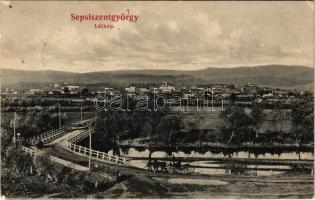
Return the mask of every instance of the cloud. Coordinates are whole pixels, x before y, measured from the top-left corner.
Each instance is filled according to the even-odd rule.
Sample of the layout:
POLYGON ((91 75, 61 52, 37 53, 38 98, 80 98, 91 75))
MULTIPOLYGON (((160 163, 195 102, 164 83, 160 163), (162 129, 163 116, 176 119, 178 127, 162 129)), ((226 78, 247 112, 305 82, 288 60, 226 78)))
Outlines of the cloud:
POLYGON ((304 2, 306 3, 309 8, 313 11, 314 11, 314 2, 312 1, 309 2, 309 1, 304 2))
POLYGON ((10 1, 1 0, 1 3, 5 6, 6 6, 10 5, 10 1))
POLYGON ((188 2, 158 2, 129 4, 129 2, 95 2, 87 4, 80 2, 76 4, 72 2, 41 2, 31 5, 17 1, 16 6, 16 12, 10 12, 5 8, 3 12, 5 29, 2 34, 2 40, 4 64, 6 67, 36 69, 51 69, 83 72, 88 71, 128 69, 198 69, 208 67, 229 67, 233 66, 269 63, 288 64, 300 64, 312 66, 313 34, 310 5, 300 2, 286 2, 281 4, 276 2, 260 3, 247 3, 201 2, 192 4, 188 2), (120 13, 128 8, 131 12, 141 15, 137 23, 120 22, 115 24, 117 28, 112 30, 100 29, 94 29, 94 22, 76 23, 69 20, 69 13, 98 13, 107 12, 120 13), (14 23, 9 23, 14 19, 14 23), (22 58, 25 62, 21 63, 22 58), (21 13, 25 13, 22 17, 21 13))

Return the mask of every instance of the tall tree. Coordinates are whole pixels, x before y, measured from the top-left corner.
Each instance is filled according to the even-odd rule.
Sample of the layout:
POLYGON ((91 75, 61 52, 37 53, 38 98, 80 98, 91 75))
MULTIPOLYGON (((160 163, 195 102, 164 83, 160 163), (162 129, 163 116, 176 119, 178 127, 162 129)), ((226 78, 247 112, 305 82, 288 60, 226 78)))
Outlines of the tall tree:
POLYGON ((102 112, 98 114, 97 120, 95 126, 95 132, 94 137, 92 137, 93 146, 94 146, 99 149, 104 150, 109 150, 117 146, 118 143, 120 138, 120 135, 124 134, 127 130, 128 120, 128 116, 126 112, 106 111, 107 112, 102 112))
POLYGON ((245 112, 243 108, 233 106, 225 109, 225 111, 221 112, 220 116, 223 121, 223 123, 221 127, 221 130, 224 135, 224 141, 228 144, 232 143, 236 143, 239 144, 243 142, 250 141, 254 138, 252 137, 253 133, 253 120, 251 116, 245 112))
POLYGON ((291 114, 292 119, 293 133, 294 131, 296 137, 296 141, 298 144, 307 143, 313 142, 314 138, 314 105, 312 100, 309 96, 308 98, 303 98, 296 102, 293 107, 291 114))
MULTIPOLYGON (((18 113, 16 118, 15 124, 16 122, 17 131, 21 133, 21 136, 26 137, 31 137, 35 135, 39 134, 45 131, 53 129, 57 129, 59 126, 59 115, 55 112, 53 110, 47 109, 43 109, 39 111, 30 111, 26 113, 18 113)), ((66 114, 62 114, 61 116, 61 120, 62 124, 66 124, 66 114)), ((10 123, 13 124, 13 118, 10 123)))
POLYGON ((158 132, 159 130, 158 137, 162 142, 166 142, 170 144, 174 144, 175 143, 177 138, 172 138, 172 134, 179 131, 183 128, 182 118, 178 115, 167 115, 163 117, 157 128, 158 132))
POLYGON ((258 105, 254 105, 251 112, 252 122, 252 124, 255 130, 255 138, 258 138, 259 137, 259 133, 258 131, 263 120, 265 116, 265 114, 263 112, 262 108, 258 105))

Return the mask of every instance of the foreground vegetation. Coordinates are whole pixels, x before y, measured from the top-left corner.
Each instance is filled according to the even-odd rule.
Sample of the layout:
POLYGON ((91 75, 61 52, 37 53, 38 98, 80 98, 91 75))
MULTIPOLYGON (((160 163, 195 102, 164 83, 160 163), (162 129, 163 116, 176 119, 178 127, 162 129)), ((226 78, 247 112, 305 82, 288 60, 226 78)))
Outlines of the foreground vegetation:
POLYGON ((2 129, 1 138, 1 194, 7 197, 43 197, 48 194, 52 194, 58 197, 82 197, 98 191, 103 191, 115 184, 115 179, 99 177, 99 174, 87 172, 79 172, 51 162, 48 155, 39 156, 35 159, 21 150, 19 144, 14 144, 12 139, 14 134, 11 131, 2 129))

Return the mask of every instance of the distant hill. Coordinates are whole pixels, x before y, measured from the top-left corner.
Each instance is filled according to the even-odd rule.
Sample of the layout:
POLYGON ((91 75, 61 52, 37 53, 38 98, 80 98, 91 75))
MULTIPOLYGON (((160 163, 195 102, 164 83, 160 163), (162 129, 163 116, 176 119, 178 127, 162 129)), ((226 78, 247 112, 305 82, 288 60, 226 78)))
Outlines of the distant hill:
POLYGON ((215 83, 240 84, 245 84, 249 82, 266 86, 275 87, 294 88, 306 90, 313 90, 314 82, 314 69, 309 67, 299 66, 270 65, 266 66, 245 67, 227 68, 208 68, 200 70, 180 71, 182 70, 131 70, 111 71, 84 73, 76 73, 57 71, 28 71, 8 69, 2 69, 1 73, 3 86, 19 83, 56 83, 60 82, 77 83, 83 83, 87 84, 96 83, 110 83, 120 85, 128 85, 132 83, 159 83, 166 81, 174 84, 177 86, 185 85, 190 86, 202 83, 215 83))

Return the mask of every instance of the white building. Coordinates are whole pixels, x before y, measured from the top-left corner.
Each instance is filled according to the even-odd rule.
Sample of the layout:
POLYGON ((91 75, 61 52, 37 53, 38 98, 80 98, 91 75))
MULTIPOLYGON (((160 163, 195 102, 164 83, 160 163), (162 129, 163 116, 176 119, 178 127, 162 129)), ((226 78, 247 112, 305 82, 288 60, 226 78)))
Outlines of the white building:
POLYGON ((126 92, 131 93, 135 93, 136 89, 134 86, 129 86, 131 87, 125 88, 125 90, 126 92))
POLYGON ((164 93, 170 93, 174 91, 175 91, 175 87, 173 86, 168 85, 167 81, 166 83, 165 81, 159 88, 160 91, 164 93))
POLYGON ((149 92, 150 91, 146 88, 138 88, 138 92, 141 93, 149 92))
POLYGON ((269 98, 273 97, 273 94, 271 93, 267 93, 269 94, 263 94, 263 96, 261 97, 265 98, 269 98))
POLYGON ((66 87, 70 90, 73 90, 80 89, 80 86, 70 85, 66 87))

